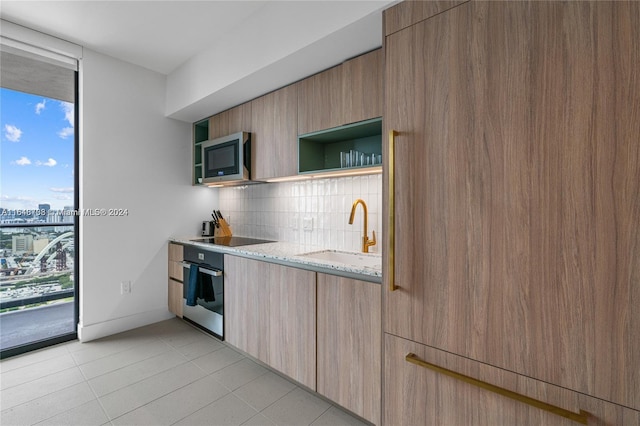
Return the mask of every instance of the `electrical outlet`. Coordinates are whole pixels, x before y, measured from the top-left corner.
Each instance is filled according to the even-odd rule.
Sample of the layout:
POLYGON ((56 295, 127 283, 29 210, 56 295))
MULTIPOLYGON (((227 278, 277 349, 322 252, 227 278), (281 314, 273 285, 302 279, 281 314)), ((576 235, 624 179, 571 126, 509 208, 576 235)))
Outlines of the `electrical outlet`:
POLYGON ((198 253, 198 259, 201 260, 205 260, 205 256, 204 253, 198 253))
POLYGON ((121 282, 121 294, 126 294, 131 293, 131 281, 128 280, 126 281, 121 282))

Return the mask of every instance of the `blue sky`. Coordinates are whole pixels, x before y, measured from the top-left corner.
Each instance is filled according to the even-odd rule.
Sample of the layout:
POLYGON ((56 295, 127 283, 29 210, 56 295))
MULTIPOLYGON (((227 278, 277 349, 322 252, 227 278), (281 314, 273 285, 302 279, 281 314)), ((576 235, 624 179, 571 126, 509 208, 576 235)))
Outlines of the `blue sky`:
POLYGON ((73 166, 74 150, 74 109, 73 104, 43 97, 0 88, 0 207, 8 209, 35 209, 40 204, 50 204, 52 209, 61 209, 65 206, 73 206, 74 170, 73 166))

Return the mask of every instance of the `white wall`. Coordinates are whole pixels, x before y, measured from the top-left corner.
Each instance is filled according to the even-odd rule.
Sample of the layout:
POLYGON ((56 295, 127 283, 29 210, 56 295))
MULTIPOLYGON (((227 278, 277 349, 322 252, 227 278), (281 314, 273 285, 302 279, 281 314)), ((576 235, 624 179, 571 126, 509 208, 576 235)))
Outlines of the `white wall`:
POLYGON ((81 69, 80 208, 126 208, 129 215, 121 217, 81 217, 80 244, 80 321, 78 330, 81 341, 86 341, 168 318, 167 303, 167 241, 170 236, 196 235, 199 223, 217 203, 217 192, 208 188, 191 187, 191 125, 164 117, 165 76, 85 49, 81 69), (120 282, 129 279, 132 284, 132 293, 120 295, 120 282))
POLYGON ((259 184, 242 187, 219 188, 219 208, 231 225, 234 235, 246 236, 316 246, 329 249, 361 251, 363 228, 363 214, 362 207, 358 205, 353 226, 348 224, 348 220, 353 202, 361 197, 368 206, 368 235, 372 238, 371 230, 375 230, 378 244, 370 248, 371 252, 380 252, 382 237, 382 174, 375 175, 335 178, 308 181, 259 184), (311 218, 313 230, 304 230, 304 218, 311 218))

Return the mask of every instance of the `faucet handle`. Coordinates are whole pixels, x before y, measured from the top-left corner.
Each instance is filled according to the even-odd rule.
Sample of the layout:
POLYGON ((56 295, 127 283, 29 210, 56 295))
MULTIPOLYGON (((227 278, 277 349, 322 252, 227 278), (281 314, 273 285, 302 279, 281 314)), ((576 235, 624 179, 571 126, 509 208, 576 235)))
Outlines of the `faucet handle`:
POLYGON ((371 246, 376 245, 377 241, 376 240, 376 235, 374 229, 372 232, 373 236, 372 240, 371 240, 366 244, 369 246, 371 246))

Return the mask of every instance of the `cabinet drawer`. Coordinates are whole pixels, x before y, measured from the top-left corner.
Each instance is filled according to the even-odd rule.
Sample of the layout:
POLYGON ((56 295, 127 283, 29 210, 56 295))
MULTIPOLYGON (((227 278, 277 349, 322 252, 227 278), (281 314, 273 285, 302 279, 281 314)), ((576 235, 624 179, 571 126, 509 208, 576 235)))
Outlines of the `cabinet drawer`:
POLYGON ((170 279, 168 281, 168 305, 169 311, 173 313, 177 316, 181 318, 183 315, 183 283, 170 279))
POLYGON ((477 386, 406 360, 407 354, 414 354, 418 359, 542 402, 576 414, 583 410, 588 413, 587 420, 589 425, 607 425, 640 424, 640 412, 523 376, 385 333, 385 358, 384 425, 515 425, 575 425, 579 423, 562 416, 477 386))
POLYGON ((168 259, 171 261, 175 261, 180 262, 184 260, 183 254, 184 250, 183 246, 179 244, 169 243, 168 254, 168 259))

